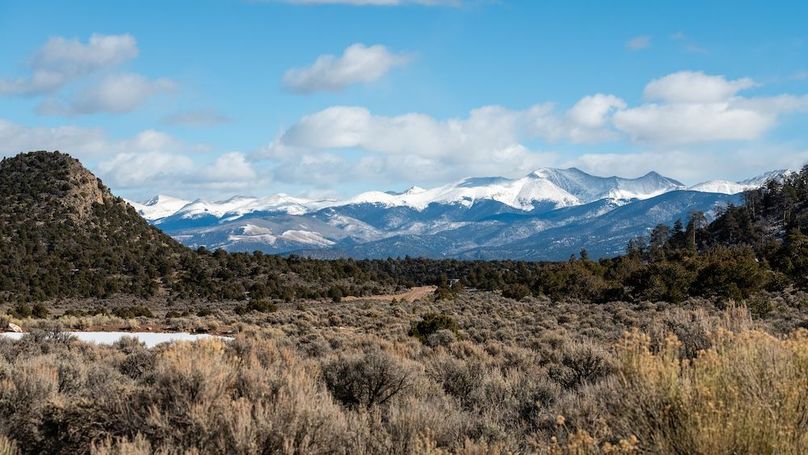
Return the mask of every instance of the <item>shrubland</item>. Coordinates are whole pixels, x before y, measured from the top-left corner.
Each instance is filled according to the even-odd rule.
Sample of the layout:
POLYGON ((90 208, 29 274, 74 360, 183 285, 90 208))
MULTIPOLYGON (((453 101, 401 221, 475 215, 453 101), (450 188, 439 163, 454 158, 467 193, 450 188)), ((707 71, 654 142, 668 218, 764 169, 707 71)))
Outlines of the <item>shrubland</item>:
POLYGON ((0 432, 3 443, 23 453, 472 453, 804 453, 807 443, 808 317, 804 293, 763 296, 772 308, 763 316, 755 316, 740 301, 689 299, 681 304, 615 302, 604 304, 527 297, 518 301, 488 292, 462 291, 452 299, 430 298, 415 302, 373 302, 281 304, 275 311, 240 313, 237 302, 214 309, 210 315, 175 318, 201 324, 228 324, 235 329, 234 339, 169 344, 149 349, 130 338, 111 346, 85 344, 61 333, 57 325, 76 317, 15 320, 35 328, 18 342, 0 338, 0 432))

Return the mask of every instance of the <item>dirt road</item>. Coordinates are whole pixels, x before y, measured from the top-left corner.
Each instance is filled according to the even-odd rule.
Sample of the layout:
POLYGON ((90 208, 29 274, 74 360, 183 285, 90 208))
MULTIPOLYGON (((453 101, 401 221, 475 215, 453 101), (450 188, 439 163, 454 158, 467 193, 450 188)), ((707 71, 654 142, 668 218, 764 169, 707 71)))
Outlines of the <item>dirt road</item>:
POLYGON ((435 286, 422 286, 411 288, 403 293, 376 295, 359 297, 351 296, 345 297, 341 300, 345 302, 362 301, 390 302, 394 299, 401 301, 412 302, 429 296, 435 292, 436 288, 435 286))

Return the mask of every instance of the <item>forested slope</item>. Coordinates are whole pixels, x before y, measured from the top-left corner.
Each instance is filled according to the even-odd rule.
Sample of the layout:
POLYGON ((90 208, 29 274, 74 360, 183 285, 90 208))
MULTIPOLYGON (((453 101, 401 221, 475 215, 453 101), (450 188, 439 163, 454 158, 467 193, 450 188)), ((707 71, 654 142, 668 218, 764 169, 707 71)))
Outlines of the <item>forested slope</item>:
POLYGON ((35 152, 4 159, 0 166, 0 296, 4 300, 45 300, 68 297, 108 297, 118 294, 146 297, 217 300, 327 298, 338 300, 343 295, 367 295, 415 285, 438 285, 444 298, 460 291, 460 287, 500 291, 515 299, 528 294, 596 301, 643 299, 677 301, 693 296, 719 296, 744 299, 759 291, 808 286, 808 168, 745 195, 746 204, 729 208, 709 225, 699 213, 673 226, 658 225, 647 237, 631 241, 624 256, 600 261, 590 261, 585 251, 568 261, 553 263, 509 261, 432 260, 416 258, 377 260, 320 260, 249 253, 227 253, 223 251, 189 250, 147 223, 129 205, 116 196, 76 160, 63 153, 35 152))

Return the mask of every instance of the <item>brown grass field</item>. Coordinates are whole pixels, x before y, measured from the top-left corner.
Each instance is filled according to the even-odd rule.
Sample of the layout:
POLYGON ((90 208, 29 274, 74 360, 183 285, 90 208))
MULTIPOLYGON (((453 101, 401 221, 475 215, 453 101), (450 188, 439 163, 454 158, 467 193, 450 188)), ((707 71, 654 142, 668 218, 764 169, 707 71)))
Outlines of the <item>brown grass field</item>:
POLYGON ((683 304, 619 302, 600 304, 532 298, 516 301, 488 292, 474 292, 441 301, 427 295, 413 302, 394 299, 334 302, 314 301, 281 304, 273 311, 235 314, 235 304, 175 303, 154 308, 154 316, 124 319, 102 314, 59 316, 77 304, 67 302, 48 319, 15 320, 33 333, 18 341, 0 340, 0 453, 193 454, 197 453, 492 454, 519 453, 576 454, 627 453, 724 454, 800 454, 808 452, 808 299, 801 293, 763 296, 772 309, 764 318, 753 318, 741 303, 692 299, 683 304), (144 327, 214 332, 236 332, 234 341, 211 340, 146 348, 131 338, 111 346, 84 344, 58 332, 102 325, 136 329, 144 327), (410 336, 416 326, 421 337, 410 336))

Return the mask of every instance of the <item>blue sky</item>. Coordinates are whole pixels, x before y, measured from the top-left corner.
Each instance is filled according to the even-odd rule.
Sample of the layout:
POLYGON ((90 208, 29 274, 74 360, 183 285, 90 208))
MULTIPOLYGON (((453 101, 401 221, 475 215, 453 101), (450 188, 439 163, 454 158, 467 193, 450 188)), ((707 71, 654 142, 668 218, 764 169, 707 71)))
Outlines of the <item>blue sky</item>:
POLYGON ((403 189, 411 185, 431 186, 471 175, 521 176, 540 166, 576 166, 597 175, 639 176, 652 169, 690 184, 713 178, 741 179, 775 168, 800 166, 808 160, 808 57, 808 5, 804 2, 543 2, 506 0, 428 1, 364 0, 244 1, 0 1, 0 154, 11 155, 28 149, 60 149, 81 159, 119 194, 139 200, 161 192, 187 197, 221 198, 235 194, 262 195, 279 192, 311 196, 342 196, 368 189, 403 189))

